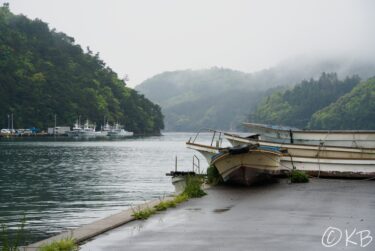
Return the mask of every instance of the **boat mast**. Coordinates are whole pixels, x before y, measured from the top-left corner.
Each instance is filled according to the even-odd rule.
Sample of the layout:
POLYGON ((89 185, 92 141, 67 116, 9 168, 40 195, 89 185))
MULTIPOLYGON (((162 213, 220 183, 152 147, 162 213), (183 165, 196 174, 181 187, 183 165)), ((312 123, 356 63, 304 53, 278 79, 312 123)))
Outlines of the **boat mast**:
POLYGON ((57 120, 57 116, 55 113, 54 118, 54 135, 56 135, 56 128, 57 120))

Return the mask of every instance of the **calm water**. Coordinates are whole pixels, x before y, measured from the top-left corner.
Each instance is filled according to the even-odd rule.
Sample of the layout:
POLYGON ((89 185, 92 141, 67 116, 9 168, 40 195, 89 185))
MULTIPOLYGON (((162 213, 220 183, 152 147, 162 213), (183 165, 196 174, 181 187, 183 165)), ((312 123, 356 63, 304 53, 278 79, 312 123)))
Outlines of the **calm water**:
MULTIPOLYGON (((174 159, 177 154, 179 161, 179 170, 190 170, 192 166, 192 157, 195 153, 201 159, 202 167, 208 166, 204 158, 193 151, 186 148, 184 142, 194 134, 180 133, 167 133, 163 136, 157 137, 135 138, 118 141, 72 141, 62 140, 58 141, 50 140, 37 141, 31 140, 0 141, 0 222, 12 229, 19 227, 22 216, 26 215, 26 228, 28 235, 28 242, 33 242, 50 236, 65 230, 77 227, 120 211, 132 205, 154 198, 159 198, 174 191, 170 178, 164 175, 174 168, 174 159)), ((209 135, 203 135, 201 142, 209 142, 209 135)))

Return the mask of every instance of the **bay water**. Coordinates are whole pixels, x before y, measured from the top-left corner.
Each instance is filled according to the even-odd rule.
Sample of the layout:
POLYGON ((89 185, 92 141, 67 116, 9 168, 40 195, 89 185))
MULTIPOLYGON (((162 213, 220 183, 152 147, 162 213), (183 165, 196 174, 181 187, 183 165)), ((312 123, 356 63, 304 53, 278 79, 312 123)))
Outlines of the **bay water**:
MULTIPOLYGON (((34 242, 105 217, 150 199, 159 198, 173 193, 174 189, 171 183, 171 178, 164 175, 174 169, 176 155, 178 159, 178 170, 191 170, 193 154, 200 159, 202 170, 207 169, 207 161, 198 153, 185 147, 185 142, 196 134, 189 133, 164 133, 163 136, 132 138, 117 140, 91 140, 87 141, 71 140, 65 138, 0 140, 0 224, 13 231, 20 227, 21 219, 25 216, 26 224, 25 230, 27 243, 34 242)), ((210 143, 210 134, 201 134, 199 140, 203 143, 210 143)))

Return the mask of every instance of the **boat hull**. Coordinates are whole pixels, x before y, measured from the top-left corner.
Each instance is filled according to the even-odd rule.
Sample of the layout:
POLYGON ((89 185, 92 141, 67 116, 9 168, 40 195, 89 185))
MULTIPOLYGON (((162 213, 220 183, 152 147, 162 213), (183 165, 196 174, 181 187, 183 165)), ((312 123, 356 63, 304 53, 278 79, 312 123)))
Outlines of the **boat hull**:
POLYGON ((228 182, 245 185, 249 185, 257 181, 261 176, 268 175, 275 175, 279 174, 280 170, 280 154, 276 152, 267 151, 261 150, 251 150, 247 153, 235 154, 225 153, 220 155, 219 157, 214 156, 212 160, 211 164, 215 165, 219 173, 225 182, 228 182))

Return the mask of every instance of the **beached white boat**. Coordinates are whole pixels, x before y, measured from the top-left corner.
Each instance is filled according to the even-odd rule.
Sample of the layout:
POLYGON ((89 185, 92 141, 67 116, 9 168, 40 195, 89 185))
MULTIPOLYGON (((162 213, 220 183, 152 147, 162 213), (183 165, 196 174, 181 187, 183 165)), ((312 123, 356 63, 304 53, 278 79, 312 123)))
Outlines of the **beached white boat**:
MULTIPOLYGON (((324 177, 351 178, 375 178, 375 158, 351 158, 319 157, 294 156, 281 148, 282 155, 280 159, 280 172, 287 172, 293 169, 302 170, 313 176, 324 177)), ((221 148, 209 146, 205 146, 201 144, 187 142, 187 147, 191 149, 199 151, 207 160, 210 164, 210 158, 221 151, 221 148)), ((267 147, 264 144, 263 147, 267 147)))
POLYGON ((255 145, 248 144, 240 146, 226 148, 222 148, 218 146, 207 145, 195 143, 195 138, 193 141, 189 140, 186 144, 187 148, 195 150, 201 153, 206 159, 209 165, 215 165, 219 173, 224 181, 247 185, 251 184, 262 178, 272 175, 278 175, 281 169, 280 168, 281 153, 276 149, 263 149, 255 145))
POLYGON ((231 148, 220 150, 219 154, 213 156, 210 164, 215 166, 225 182, 230 182, 245 185, 250 185, 257 181, 262 177, 272 175, 278 175, 280 172, 280 161, 281 153, 277 151, 261 149, 257 147, 253 147, 249 145, 245 145, 235 149, 231 148))
POLYGON ((336 146, 316 145, 282 143, 260 140, 258 135, 254 135, 247 137, 243 137, 235 134, 229 133, 223 133, 223 135, 233 146, 245 144, 258 144, 265 147, 274 147, 287 150, 288 154, 294 157, 324 158, 351 159, 375 159, 375 148, 365 148, 343 147, 336 146))
POLYGON ((258 140, 256 135, 249 137, 242 137, 236 134, 224 133, 224 137, 233 145, 250 144, 258 144, 264 147, 274 147, 286 150, 281 159, 281 168, 286 170, 294 167, 300 170, 304 170, 313 175, 328 177, 365 177, 370 178, 375 177, 375 148, 359 148, 345 147, 325 146, 319 145, 319 146, 296 144, 271 142, 269 141, 258 140))
POLYGON ((291 143, 315 145, 323 144, 326 146, 343 146, 350 147, 371 148, 375 148, 375 131, 371 130, 303 130, 278 126, 270 126, 262 124, 250 123, 244 123, 245 126, 250 129, 252 133, 260 134, 262 140, 284 143, 291 143))

